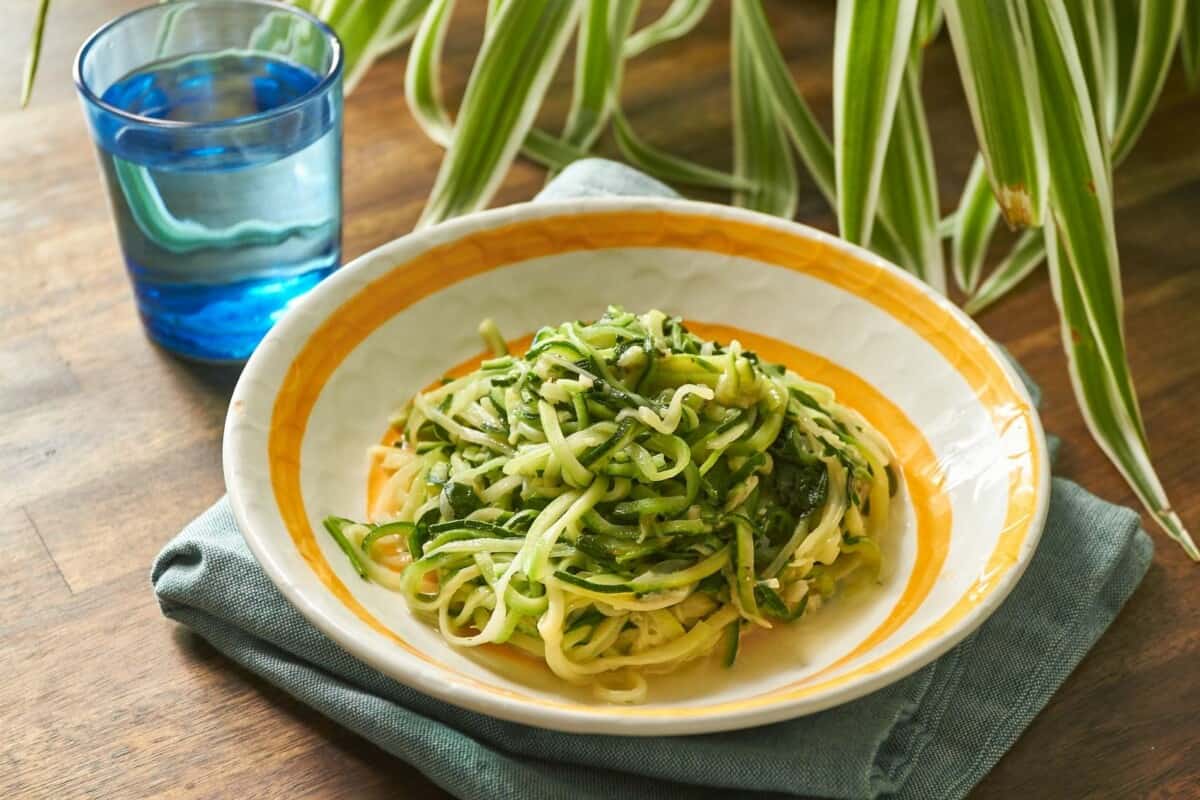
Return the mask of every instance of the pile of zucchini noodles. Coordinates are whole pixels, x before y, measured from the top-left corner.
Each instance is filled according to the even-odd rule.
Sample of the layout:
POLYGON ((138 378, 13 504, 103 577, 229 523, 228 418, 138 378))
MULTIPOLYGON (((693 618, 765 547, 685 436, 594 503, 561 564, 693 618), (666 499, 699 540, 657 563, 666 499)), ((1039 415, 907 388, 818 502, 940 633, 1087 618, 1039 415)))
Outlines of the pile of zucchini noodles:
POLYGON ((795 620, 827 599, 851 572, 876 576, 895 480, 888 443, 855 412, 836 403, 832 391, 745 351, 736 340, 724 346, 693 336, 680 321, 655 310, 640 316, 612 307, 594 323, 571 322, 538 331, 525 355, 509 354, 495 325, 486 320, 479 329, 495 355, 471 373, 419 394, 391 418, 398 439, 377 453, 390 475, 366 524, 331 516, 325 525, 362 577, 399 591, 414 612, 436 624, 447 641, 462 647, 504 642, 542 658, 555 674, 575 684, 590 684, 602 700, 640 703, 646 696, 645 674, 667 672, 716 649, 731 666, 743 631, 795 620))

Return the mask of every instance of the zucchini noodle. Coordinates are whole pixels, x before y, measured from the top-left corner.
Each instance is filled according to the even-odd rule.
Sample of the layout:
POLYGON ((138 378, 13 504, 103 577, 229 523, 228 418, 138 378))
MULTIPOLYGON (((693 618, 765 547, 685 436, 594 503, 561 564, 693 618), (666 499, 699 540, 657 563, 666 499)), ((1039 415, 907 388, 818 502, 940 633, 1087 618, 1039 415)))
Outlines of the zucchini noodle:
POLYGON ((734 341, 726 345, 700 340, 678 320, 655 310, 640 316, 612 307, 594 324, 571 322, 537 331, 526 355, 509 354, 496 325, 486 320, 479 329, 493 356, 473 372, 416 396, 388 420, 403 436, 374 451, 389 474, 365 524, 331 516, 324 524, 361 576, 402 594, 410 608, 455 645, 509 644, 543 660, 556 675, 610 702, 643 702, 649 674, 666 672, 718 650, 732 666, 743 634, 793 621, 819 607, 850 575, 878 576, 880 545, 896 484, 890 445, 859 414, 838 404, 831 390, 759 358, 734 341))

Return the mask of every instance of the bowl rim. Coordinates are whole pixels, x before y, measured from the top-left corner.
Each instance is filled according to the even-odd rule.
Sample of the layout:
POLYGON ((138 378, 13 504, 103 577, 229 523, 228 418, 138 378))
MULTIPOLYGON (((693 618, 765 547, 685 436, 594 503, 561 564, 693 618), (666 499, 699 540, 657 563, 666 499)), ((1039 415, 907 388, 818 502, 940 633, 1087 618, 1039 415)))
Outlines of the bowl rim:
MULTIPOLYGON (((1050 479, 1046 440, 1037 409, 1013 363, 970 317, 918 278, 871 252, 802 223, 724 205, 673 198, 606 196, 525 203, 469 214, 392 240, 353 259, 304 296, 274 327, 248 361, 233 392, 226 419, 222 451, 224 476, 234 518, 251 552, 283 596, 324 634, 361 661, 418 691, 457 706, 501 719, 564 732, 638 736, 699 734, 753 727, 811 714, 857 699, 907 676, 937 659, 975 631, 1002 603, 1023 574, 1039 543, 1048 511, 1050 479), (1027 407, 1036 476, 1033 514, 1015 561, 981 600, 945 631, 876 671, 813 695, 701 716, 638 717, 607 713, 611 706, 563 707, 526 702, 520 698, 485 692, 415 658, 399 667, 393 643, 364 636, 330 617, 292 577, 290 570, 277 559, 269 538, 258 530, 241 491, 236 467, 247 458, 235 419, 248 396, 275 382, 259 379, 268 365, 280 357, 270 344, 310 335, 325 318, 303 313, 321 297, 353 287, 356 273, 401 249, 410 254, 384 271, 393 270, 428 249, 475 232, 527 220, 558 216, 656 210, 710 218, 718 223, 734 221, 769 227, 832 247, 853 258, 887 270, 912 285, 947 312, 981 344, 1027 407)), ((272 500, 272 513, 279 513, 272 500)))

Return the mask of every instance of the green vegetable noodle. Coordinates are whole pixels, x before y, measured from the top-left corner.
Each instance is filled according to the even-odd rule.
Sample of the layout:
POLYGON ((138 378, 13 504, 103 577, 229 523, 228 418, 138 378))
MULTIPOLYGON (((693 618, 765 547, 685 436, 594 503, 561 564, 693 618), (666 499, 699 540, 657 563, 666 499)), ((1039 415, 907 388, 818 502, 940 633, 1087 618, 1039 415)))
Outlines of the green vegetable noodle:
POLYGON ((389 420, 404 436, 380 450, 387 479, 366 524, 331 516, 325 526, 362 577, 400 592, 413 612, 438 627, 447 641, 458 646, 506 643, 544 660, 553 673, 612 702, 641 702, 647 694, 646 674, 665 673, 712 653, 733 667, 740 638, 753 630, 792 622, 820 607, 851 574, 877 577, 896 473, 888 443, 857 413, 836 403, 832 390, 758 358, 735 340, 726 345, 703 340, 657 309, 640 316, 612 307, 593 323, 571 322, 538 331, 525 355, 509 354, 494 323, 479 326, 494 357, 469 374, 417 395, 389 420))

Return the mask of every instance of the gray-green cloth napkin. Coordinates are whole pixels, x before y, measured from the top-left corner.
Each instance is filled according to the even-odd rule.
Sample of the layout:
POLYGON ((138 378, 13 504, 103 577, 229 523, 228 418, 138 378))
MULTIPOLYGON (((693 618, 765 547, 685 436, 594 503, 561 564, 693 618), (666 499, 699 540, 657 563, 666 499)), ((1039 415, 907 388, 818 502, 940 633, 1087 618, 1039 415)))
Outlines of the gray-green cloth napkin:
MULTIPOLYGON (((246 547, 224 498, 164 547, 153 566, 152 581, 164 614, 186 625, 238 663, 412 765, 457 797, 484 800, 695 798, 772 796, 962 798, 1004 753, 1111 622, 1146 572, 1153 548, 1133 511, 1103 502, 1069 481, 1055 478, 1046 529, 1032 563, 1005 603, 970 637, 933 664, 867 697, 818 714, 750 730, 686 737, 636 738, 562 734, 466 712, 410 689, 368 667, 321 634, 280 595, 246 547)), ((541 197, 667 193, 666 187, 614 162, 587 160, 568 167, 541 197)))

